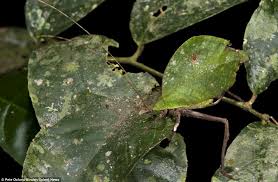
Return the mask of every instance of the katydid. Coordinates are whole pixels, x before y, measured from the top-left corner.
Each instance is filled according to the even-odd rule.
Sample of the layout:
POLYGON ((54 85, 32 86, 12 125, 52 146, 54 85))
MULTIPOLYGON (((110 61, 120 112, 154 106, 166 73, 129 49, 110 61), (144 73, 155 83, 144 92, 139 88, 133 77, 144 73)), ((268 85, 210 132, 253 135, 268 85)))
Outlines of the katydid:
MULTIPOLYGON (((224 135, 221 156, 221 169, 224 173, 224 160, 227 143, 229 139, 229 124, 227 119, 209 115, 195 111, 194 109, 202 108, 214 105, 223 99, 223 95, 233 84, 235 80, 235 75, 240 63, 246 60, 246 56, 241 52, 228 47, 227 48, 228 43, 226 40, 218 38, 214 38, 210 36, 194 37, 187 42, 184 46, 185 47, 192 45, 192 41, 197 42, 201 45, 208 42, 215 46, 217 51, 221 50, 223 52, 215 57, 209 58, 208 62, 212 67, 205 75, 198 74, 204 77, 207 75, 214 77, 213 71, 221 71, 222 62, 218 63, 213 62, 217 59, 224 60, 224 63, 230 66, 230 62, 233 62, 231 68, 232 72, 224 73, 222 75, 232 77, 223 85, 217 85, 217 82, 207 82, 203 81, 203 83, 208 84, 212 94, 206 94, 200 98, 193 93, 191 95, 187 91, 186 95, 181 97, 182 94, 174 95, 169 94, 173 85, 174 81, 170 81, 180 77, 173 77, 173 71, 170 66, 176 64, 175 57, 171 59, 170 65, 166 70, 163 77, 162 94, 161 98, 153 109, 146 104, 146 112, 154 109, 162 112, 161 116, 163 117, 167 114, 174 118, 177 121, 172 131, 176 132, 180 122, 180 118, 183 116, 196 118, 204 120, 216 122, 224 124, 224 135), (221 91, 214 92, 215 88, 219 87, 221 91), (214 103, 213 99, 217 99, 214 103), (216 67, 212 66, 217 65, 216 67), (193 98, 193 101, 190 99, 193 98), (166 86, 170 84, 170 86, 166 86)), ((207 50, 199 49, 199 44, 190 54, 189 58, 185 57, 184 60, 191 63, 190 67, 187 67, 188 71, 198 71, 200 64, 201 68, 204 61, 204 53, 205 55, 207 50)), ((90 33, 70 17, 55 7, 41 0, 37 0, 41 3, 57 11, 69 19, 83 30, 86 34, 90 35, 90 33)), ((136 62, 143 50, 142 46, 138 46, 138 49, 132 57, 134 66, 143 67, 141 63, 136 62)), ((108 52, 107 51, 108 56, 107 61, 111 63, 116 63, 121 70, 125 73, 125 69, 121 66, 120 61, 108 52)), ((157 76, 162 76, 160 73, 148 67, 149 72, 157 76)), ((127 76, 126 80, 136 93, 136 88, 127 76)), ((188 49, 181 47, 178 54, 186 54, 182 51, 188 51, 188 49)), ((189 84, 186 82, 196 78, 185 78, 184 84, 189 84)), ((230 100, 225 99, 226 103, 230 100)), ((271 120, 271 116, 267 119, 271 120)), ((142 98, 138 93, 140 98, 142 98)), ((142 100, 143 104, 144 100, 142 100)))

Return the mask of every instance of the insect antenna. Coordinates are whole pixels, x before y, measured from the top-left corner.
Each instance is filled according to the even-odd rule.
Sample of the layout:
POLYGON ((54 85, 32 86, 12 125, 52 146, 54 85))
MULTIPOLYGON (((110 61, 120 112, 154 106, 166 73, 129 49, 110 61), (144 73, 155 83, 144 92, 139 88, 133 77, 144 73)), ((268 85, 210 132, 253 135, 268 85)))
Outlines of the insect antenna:
POLYGON ((76 21, 72 18, 60 10, 53 6, 41 0, 38 0, 39 2, 55 10, 63 15, 75 24, 85 32, 86 34, 91 35, 89 31, 88 31, 76 21))
MULTIPOLYGON (((37 0, 41 3, 53 9, 61 14, 71 21, 85 32, 87 35, 91 35, 91 33, 87 30, 85 28, 72 18, 54 6, 44 1, 41 0, 37 0)), ((146 108, 150 111, 151 110, 153 110, 147 105, 142 96, 138 91, 127 74, 125 76, 126 80, 132 89, 139 97, 139 98, 144 106, 146 108)), ((102 47, 113 60, 110 60, 116 62, 117 65, 122 69, 124 73, 128 73, 127 72, 124 68, 118 61, 109 51, 102 47)))

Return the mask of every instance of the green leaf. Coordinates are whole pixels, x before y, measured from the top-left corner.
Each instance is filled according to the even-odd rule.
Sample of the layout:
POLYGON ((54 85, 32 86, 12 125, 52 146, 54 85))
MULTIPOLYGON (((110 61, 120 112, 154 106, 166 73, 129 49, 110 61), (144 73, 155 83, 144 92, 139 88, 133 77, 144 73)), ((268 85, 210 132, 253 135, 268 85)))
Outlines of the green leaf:
POLYGON ((156 104, 154 108, 156 110, 170 109, 182 107, 185 108, 200 108, 208 106, 212 101, 212 99, 219 96, 229 89, 234 84, 236 76, 236 71, 238 70, 240 62, 247 59, 246 55, 241 51, 227 47, 230 42, 224 39, 211 36, 197 36, 189 39, 176 51, 165 70, 162 87, 162 96, 156 104))
POLYGON ((34 45, 31 38, 26 30, 21 28, 10 27, 8 28, 0 28, 0 74, 6 73, 14 69, 17 69, 27 64, 28 57, 34 47, 34 45))
POLYGON ((209 0, 204 1, 202 0, 153 0, 149 1, 145 0, 137 0, 134 5, 131 15, 130 28, 133 38, 138 45, 145 44, 164 37, 177 31, 190 26, 225 10, 231 7, 246 1, 247 0, 219 0, 221 1, 209 0))
POLYGON ((222 182, 228 182, 237 181, 244 182, 257 181, 278 182, 278 134, 278 129, 277 125, 269 124, 264 124, 260 122, 256 122, 249 125, 243 129, 230 146, 227 151, 225 159, 225 167, 228 174, 232 176, 236 180, 232 180, 226 177, 219 173, 219 169, 213 178, 213 182, 221 181, 222 182))
POLYGON ((245 34, 244 49, 249 54, 250 60, 244 64, 247 70, 247 76, 248 84, 253 93, 259 94, 266 90, 271 83, 278 78, 278 0, 262 0, 259 7, 254 13, 250 21, 247 26, 245 34))
POLYGON ((40 2, 40 0, 27 0, 25 7, 26 24, 29 31, 34 38, 38 38, 42 35, 56 35, 62 32, 74 24, 72 20, 77 21, 81 19, 100 5, 100 4, 106 0, 77 0, 79 1, 73 0, 41 0, 46 2, 44 3, 40 2), (49 4, 51 6, 47 6, 45 3, 49 4), (53 6, 54 8, 49 7, 53 6), (64 14, 60 13, 63 12, 64 14))
MULTIPOLYGON (((87 91, 100 93, 104 96, 111 91, 115 82, 119 79, 122 79, 120 74, 116 78, 114 73, 105 69, 107 67, 106 63, 107 47, 110 45, 117 45, 115 42, 100 36, 85 36, 61 43, 51 44, 36 51, 30 56, 29 63, 28 84, 30 95, 39 123, 42 128, 53 126, 60 120, 66 116, 80 110, 77 106, 71 104, 78 95, 77 93, 87 91), (94 71, 97 67, 98 71, 94 71)), ((114 88, 115 95, 117 93, 116 87, 114 88)))
POLYGON ((145 103, 153 104, 153 100, 158 96, 151 94, 152 90, 158 83, 148 74, 128 74, 122 75, 120 71, 112 71, 111 66, 106 65, 107 47, 116 43, 101 36, 85 36, 76 38, 68 42, 62 42, 47 46, 35 52, 29 62, 29 88, 35 110, 42 129, 36 137, 29 148, 24 165, 23 177, 42 176, 59 176, 64 181, 122 181, 129 173, 137 161, 162 140, 172 133, 173 122, 166 118, 157 118, 158 112, 146 112, 145 103), (133 83, 133 88, 129 83, 133 83))
POLYGON ((130 182, 160 181, 167 182, 184 182, 186 177, 187 165, 187 160, 185 144, 182 135, 176 134, 172 139, 169 146, 165 148, 158 146, 153 149, 137 163, 129 177, 130 182))
POLYGON ((4 75, 0 77, 0 127, 0 146, 20 164, 22 165, 29 145, 32 140, 39 129, 31 104, 28 94, 27 85, 27 72, 23 70, 21 71, 14 71, 4 75))

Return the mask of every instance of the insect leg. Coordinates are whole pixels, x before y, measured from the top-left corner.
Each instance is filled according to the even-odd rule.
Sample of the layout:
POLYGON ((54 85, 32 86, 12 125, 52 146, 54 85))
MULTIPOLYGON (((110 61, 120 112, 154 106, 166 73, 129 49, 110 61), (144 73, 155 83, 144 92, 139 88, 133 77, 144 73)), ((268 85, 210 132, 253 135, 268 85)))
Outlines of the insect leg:
POLYGON ((156 119, 154 120, 155 122, 167 116, 168 112, 167 108, 166 110, 164 110, 160 111, 158 118, 157 116, 156 119))
POLYGON ((224 161, 227 145, 227 143, 229 139, 229 124, 227 119, 225 118, 218 117, 206 114, 205 114, 191 110, 179 110, 182 116, 190 117, 204 120, 216 122, 225 124, 224 125, 224 135, 222 147, 221 156, 221 168, 220 168, 222 173, 225 174, 224 169, 224 161))
POLYGON ((175 124, 173 128, 173 132, 176 132, 178 127, 180 124, 181 116, 181 112, 179 110, 175 110, 174 113, 176 123, 175 124))

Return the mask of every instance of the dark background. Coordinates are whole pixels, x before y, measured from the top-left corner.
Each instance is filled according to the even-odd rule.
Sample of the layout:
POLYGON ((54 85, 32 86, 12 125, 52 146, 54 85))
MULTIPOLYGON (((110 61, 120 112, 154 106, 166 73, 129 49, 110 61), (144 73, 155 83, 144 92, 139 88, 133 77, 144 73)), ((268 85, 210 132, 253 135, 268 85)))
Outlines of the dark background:
MULTIPOLYGON (((224 38, 231 41, 232 47, 240 49, 243 41, 245 27, 254 11, 259 4, 259 0, 250 0, 247 2, 232 8, 209 19, 201 22, 195 25, 147 45, 140 59, 143 63, 163 72, 169 60, 176 49, 187 39, 195 35, 207 34, 224 38)), ((210 181, 211 177, 220 164, 220 157, 223 135, 223 126, 220 124, 188 118, 184 118, 178 130, 184 137, 187 147, 188 160, 189 164, 187 178, 188 182, 200 182, 210 181)), ((134 0, 118 1, 112 0, 108 0, 79 22, 92 33, 105 35, 116 40, 120 43, 120 48, 110 50, 114 56, 129 56, 134 53, 136 46, 131 37, 129 29, 129 17, 134 0)), ((230 143, 245 125, 254 121, 258 121, 258 119, 239 109, 223 103, 221 103, 215 107, 201 110, 202 112, 214 115, 229 118, 230 124, 230 143)), ((0 27, 11 26, 16 26, 25 27, 24 12, 24 5, 25 1, 7 1, 1 1, 0 10, 0 27)), ((278 118, 276 110, 271 104, 277 100, 276 93, 278 89, 277 81, 272 83, 268 90, 261 94, 253 107, 261 112, 265 112, 278 118)), ((20 177, 22 168, 0 148, 0 162, 1 168, 0 173, 0 177, 20 177)), ((236 83, 231 90, 238 95, 247 100, 252 96, 247 86, 244 67, 240 68, 236 83)), ((68 37, 73 37, 84 32, 74 25, 67 31, 61 34, 61 36, 68 37)), ((128 71, 140 71, 133 68, 127 67, 128 71)))

